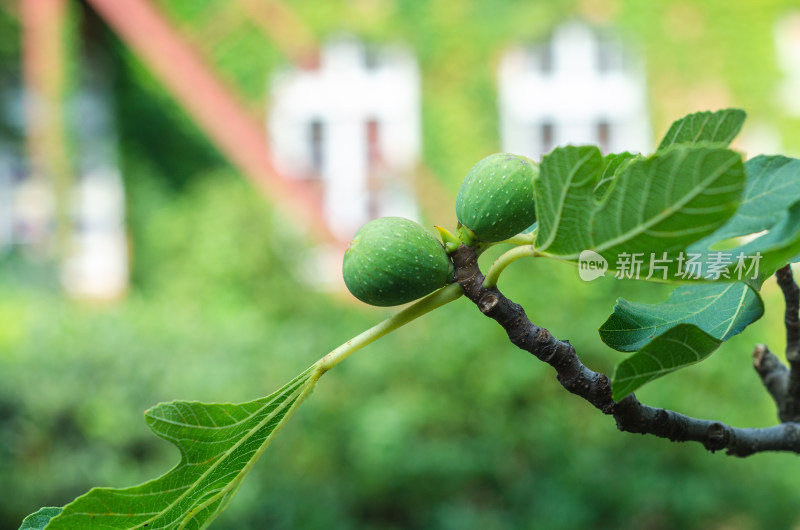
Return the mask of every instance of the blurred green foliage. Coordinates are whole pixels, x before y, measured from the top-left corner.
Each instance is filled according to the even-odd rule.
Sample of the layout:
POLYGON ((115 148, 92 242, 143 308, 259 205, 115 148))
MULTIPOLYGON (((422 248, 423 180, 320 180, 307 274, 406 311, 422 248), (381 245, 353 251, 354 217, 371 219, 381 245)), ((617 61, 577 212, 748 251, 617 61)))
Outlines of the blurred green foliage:
MULTIPOLYGON (((113 36, 105 36, 113 59, 115 96, 133 256, 133 281, 127 299, 104 307, 70 301, 60 295, 53 271, 16 252, 0 262, 0 528, 16 528, 23 516, 43 505, 62 505, 95 485, 124 486, 155 477, 177 461, 177 453, 148 432, 140 412, 157 402, 178 399, 239 402, 267 394, 334 347, 391 313, 324 294, 297 282, 292 271, 303 265, 306 249, 289 224, 220 157, 144 68, 113 36)), ((561 389, 549 368, 510 346, 502 330, 462 300, 377 342, 330 373, 262 459, 216 527, 305 529, 476 528, 792 528, 800 524, 795 491, 800 462, 796 456, 763 454, 740 461, 710 455, 701 447, 618 433, 612 421, 561 389)), ((342 29, 376 40, 399 39, 413 45, 423 68, 424 160, 453 192, 472 163, 498 149, 494 71, 499 52, 510 42, 540 38, 557 22, 580 14, 605 13, 640 44, 648 60, 656 131, 712 96, 779 124, 789 149, 800 150, 800 123, 782 117, 771 96, 777 77, 770 41, 774 19, 791 1, 725 2, 463 2, 302 0, 291 4, 320 38, 342 29)), ((749 365, 753 343, 768 342, 776 352, 783 348, 781 299, 770 281, 765 289, 767 315, 705 362, 647 387, 639 394, 644 402, 743 426, 764 426, 776 422, 774 408, 749 365)), ((532 261, 517 263, 502 277, 500 288, 525 306, 533 320, 574 343, 588 366, 609 372, 620 355, 601 344, 596 332, 619 295, 642 302, 665 299, 669 288, 607 279, 583 284, 570 266, 532 261)), ((233 34, 213 46, 212 61, 255 107, 262 106, 267 74, 283 60, 252 26, 231 24, 233 34)), ((185 33, 214 26, 224 12, 222 0, 160 2, 185 33)), ((0 48, 4 73, 18 48, 18 26, 0 9, 0 48)))
MULTIPOLYGON (((15 18, 8 13, 0 9, 0 35, 4 36, 0 40, 0 87, 6 87, 18 84, 21 75, 19 54, 20 46, 20 28, 15 18)), ((10 123, 13 118, 7 110, 0 106, 0 138, 11 138, 15 140, 18 134, 10 123)))

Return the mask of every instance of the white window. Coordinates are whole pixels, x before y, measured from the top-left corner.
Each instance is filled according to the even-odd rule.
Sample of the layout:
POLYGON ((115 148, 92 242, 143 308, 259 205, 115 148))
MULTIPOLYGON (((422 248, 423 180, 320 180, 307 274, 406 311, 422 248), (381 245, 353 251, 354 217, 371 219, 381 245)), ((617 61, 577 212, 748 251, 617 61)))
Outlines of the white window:
POLYGON ((76 297, 100 299, 112 299, 123 295, 127 289, 128 279, 128 246, 125 222, 125 196, 123 180, 117 166, 117 142, 109 109, 110 105, 107 90, 103 87, 88 86, 83 88, 74 101, 75 110, 82 118, 75 123, 75 131, 80 147, 78 161, 78 174, 73 185, 69 203, 72 219, 72 228, 69 239, 67 253, 62 269, 62 282, 67 292, 76 297))
POLYGON ((401 46, 370 47, 348 37, 330 41, 322 50, 319 67, 315 69, 292 69, 282 72, 273 79, 267 128, 277 169, 287 176, 305 181, 322 196, 324 214, 333 233, 343 240, 348 240, 359 227, 372 218, 393 215, 415 218, 419 216, 412 189, 412 175, 419 161, 421 144, 420 87, 418 68, 413 56, 401 46))
POLYGON ((548 40, 537 45, 513 47, 504 54, 499 69, 499 104, 503 150, 537 159, 559 145, 572 144, 597 144, 605 152, 646 152, 652 149, 649 115, 646 100, 646 86, 643 65, 613 34, 592 29, 582 23, 572 22, 557 28, 548 40))

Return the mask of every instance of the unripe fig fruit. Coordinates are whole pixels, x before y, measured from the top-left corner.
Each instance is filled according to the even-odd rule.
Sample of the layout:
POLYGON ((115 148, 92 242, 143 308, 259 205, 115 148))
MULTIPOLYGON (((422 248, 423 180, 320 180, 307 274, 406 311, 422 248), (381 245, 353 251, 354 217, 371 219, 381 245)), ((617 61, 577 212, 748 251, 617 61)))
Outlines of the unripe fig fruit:
POLYGON ((492 242, 505 240, 519 233, 529 227, 536 221, 533 182, 539 172, 538 165, 526 157, 503 153, 496 153, 481 160, 468 172, 459 190, 456 202, 456 212, 459 222, 470 229, 482 241, 492 242))
POLYGON ((452 281, 453 267, 441 243, 418 223, 399 217, 385 217, 368 222, 356 234, 346 249, 343 262, 343 275, 346 286, 355 297, 368 304, 379 306, 394 306, 415 300, 428 294, 452 281))

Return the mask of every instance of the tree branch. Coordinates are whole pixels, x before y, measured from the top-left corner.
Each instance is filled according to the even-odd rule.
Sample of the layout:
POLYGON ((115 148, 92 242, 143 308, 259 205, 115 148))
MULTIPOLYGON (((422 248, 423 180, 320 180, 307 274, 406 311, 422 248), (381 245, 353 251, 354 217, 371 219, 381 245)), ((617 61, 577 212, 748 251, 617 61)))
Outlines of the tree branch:
POLYGON ((784 406, 781 410, 781 420, 786 421, 800 421, 800 294, 800 290, 794 280, 790 265, 786 265, 774 273, 785 300, 785 312, 784 321, 786 332, 786 357, 789 364, 789 371, 784 406))
POLYGON ((789 376, 789 371, 785 365, 763 344, 758 344, 753 351, 754 367, 766 389, 775 402, 778 412, 778 416, 781 421, 787 421, 786 400, 789 376))
POLYGON ((504 296, 496 287, 483 288, 484 276, 479 269, 474 249, 462 245, 451 255, 456 271, 456 280, 463 288, 468 299, 475 303, 482 313, 498 322, 504 329, 512 343, 556 369, 558 380, 564 388, 587 401, 605 414, 612 415, 621 431, 653 435, 678 442, 691 441, 699 442, 711 452, 726 449, 728 454, 742 457, 765 451, 784 451, 800 453, 800 424, 786 423, 766 428, 745 429, 732 427, 719 422, 697 419, 668 410, 650 407, 639 402, 633 394, 618 402, 613 401, 610 380, 606 375, 589 369, 580 360, 573 346, 552 336, 548 330, 532 323, 522 307, 504 296))
POLYGON ((785 323, 787 344, 786 349, 787 358, 791 363, 800 362, 800 289, 794 280, 791 268, 788 264, 775 273, 778 284, 782 290, 785 301, 785 323))

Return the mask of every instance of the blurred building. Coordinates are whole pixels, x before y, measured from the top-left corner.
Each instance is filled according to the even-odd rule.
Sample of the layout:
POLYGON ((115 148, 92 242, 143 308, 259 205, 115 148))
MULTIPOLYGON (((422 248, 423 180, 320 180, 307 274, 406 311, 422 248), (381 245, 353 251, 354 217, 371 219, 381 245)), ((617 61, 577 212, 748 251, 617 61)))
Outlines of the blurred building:
POLYGON ((11 157, 7 149, 0 145, 0 256, 10 247, 13 242, 14 235, 13 224, 13 201, 12 197, 13 175, 11 168, 11 157))
POLYGON ((31 178, 18 144, 7 142, 0 144, 0 255, 8 252, 17 247, 26 247, 44 244, 52 235, 55 209, 55 201, 51 187, 44 180, 31 178))
POLYGON ((0 113, 8 130, 4 138, 0 139, 0 253, 6 253, 18 247, 34 248, 44 245, 52 238, 55 219, 55 198, 51 185, 43 179, 33 178, 21 141, 25 131, 24 92, 17 87, 5 86, 0 93, 0 113))
POLYGON ((616 36, 606 31, 597 30, 578 22, 571 22, 556 28, 547 41, 535 45, 514 47, 503 55, 499 69, 499 107, 503 150, 538 159, 558 145, 571 144, 598 144, 604 152, 648 152, 653 148, 646 94, 646 80, 642 61, 616 36))
POLYGON ((775 29, 775 43, 777 58, 777 63, 782 73, 784 78, 779 88, 779 98, 783 109, 796 116, 800 116, 800 12, 796 11, 778 20, 775 29))
POLYGON ((321 196, 325 217, 333 233, 346 242, 364 222, 377 217, 394 215, 416 219, 418 215, 411 176, 420 160, 421 130, 420 78, 415 58, 404 48, 399 46, 367 46, 348 37, 329 41, 321 50, 318 67, 310 69, 288 69, 275 76, 272 85, 268 124, 269 137, 276 166, 286 177, 302 180, 312 185, 321 196))
MULTIPOLYGON (((99 89, 94 85, 80 88, 70 103, 72 129, 77 153, 76 168, 66 196, 58 197, 54 184, 46 175, 35 173, 36 164, 27 160, 19 142, 0 143, 0 254, 19 248, 27 257, 56 255, 61 281, 68 294, 77 298, 104 300, 117 298, 125 292, 128 282, 128 250, 125 220, 125 200, 123 181, 116 162, 117 142, 112 121, 107 89, 99 89), (64 202, 67 219, 60 221, 57 213, 59 200, 64 202), (63 229, 65 240, 58 242, 58 234, 63 229), (59 222, 67 223, 67 227, 59 227, 59 222)), ((5 115, 22 137, 25 125, 22 113, 22 98, 31 95, 7 91, 4 98, 6 104, 5 115)))
POLYGON ((62 281, 68 292, 77 297, 100 299, 116 298, 126 292, 128 281, 128 247, 125 220, 125 197, 123 180, 117 164, 117 140, 111 113, 109 90, 97 82, 84 88, 74 102, 73 109, 76 114, 74 122, 77 139, 80 146, 77 163, 78 171, 69 201, 72 218, 72 228, 62 269, 62 281))

